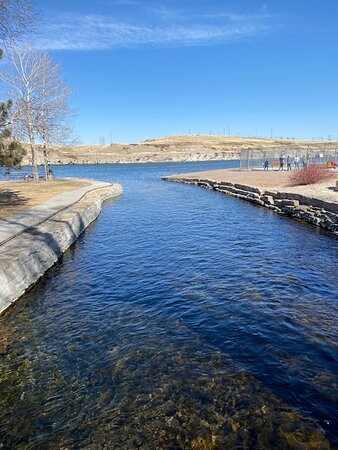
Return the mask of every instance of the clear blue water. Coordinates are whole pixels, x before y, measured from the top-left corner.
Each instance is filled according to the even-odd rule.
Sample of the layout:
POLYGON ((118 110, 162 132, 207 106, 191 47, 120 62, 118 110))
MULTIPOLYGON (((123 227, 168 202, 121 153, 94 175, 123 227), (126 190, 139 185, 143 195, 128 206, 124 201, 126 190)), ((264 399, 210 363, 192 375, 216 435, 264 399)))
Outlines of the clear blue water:
POLYGON ((123 185, 124 195, 106 203, 98 220, 91 225, 54 268, 0 320, 0 332, 7 342, 0 358, 0 448, 20 449, 89 448, 195 449, 252 448, 328 448, 338 446, 338 340, 337 303, 338 279, 337 240, 308 226, 221 194, 196 187, 161 181, 161 175, 235 166, 236 162, 187 163, 54 167, 55 176, 74 176, 118 182, 123 185))

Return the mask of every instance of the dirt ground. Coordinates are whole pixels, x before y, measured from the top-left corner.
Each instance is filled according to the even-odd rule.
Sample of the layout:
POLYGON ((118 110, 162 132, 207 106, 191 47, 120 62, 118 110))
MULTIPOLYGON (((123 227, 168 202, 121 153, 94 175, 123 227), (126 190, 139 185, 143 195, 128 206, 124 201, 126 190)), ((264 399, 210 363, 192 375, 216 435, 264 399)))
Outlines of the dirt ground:
POLYGON ((224 170, 217 170, 198 172, 180 174, 181 177, 188 178, 198 175, 199 178, 211 179, 219 182, 226 181, 233 183, 236 183, 250 185, 267 189, 272 189, 277 187, 286 186, 288 185, 289 172, 283 171, 284 172, 272 171, 254 171, 232 170, 222 169, 224 170))
POLYGON ((48 182, 42 181, 37 182, 29 181, 6 181, 0 182, 0 219, 30 208, 42 203, 59 194, 73 190, 81 187, 88 186, 89 183, 83 181, 71 180, 53 180, 48 182))
POLYGON ((227 182, 235 183, 257 187, 266 190, 288 192, 297 193, 305 196, 317 198, 326 201, 338 203, 338 192, 334 190, 335 185, 338 180, 338 170, 335 178, 327 182, 303 186, 289 186, 289 180, 290 172, 284 171, 282 172, 270 170, 271 171, 255 170, 246 171, 244 170, 232 170, 225 169, 221 170, 217 170, 179 174, 172 177, 178 176, 181 178, 193 178, 208 179, 220 182, 227 182))

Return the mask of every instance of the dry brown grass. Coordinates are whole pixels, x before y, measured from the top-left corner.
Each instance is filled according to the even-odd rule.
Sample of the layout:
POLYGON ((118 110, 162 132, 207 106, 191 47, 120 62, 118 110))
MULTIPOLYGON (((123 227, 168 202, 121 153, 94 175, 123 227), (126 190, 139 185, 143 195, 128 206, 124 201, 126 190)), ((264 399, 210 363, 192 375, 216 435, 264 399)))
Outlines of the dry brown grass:
POLYGON ((87 186, 90 184, 83 181, 73 180, 54 180, 49 182, 42 181, 38 182, 28 181, 19 181, 15 182, 9 181, 0 182, 0 218, 4 218, 16 213, 36 206, 59 194, 77 189, 81 187, 87 186))
MULTIPOLYGON (((333 148, 337 147, 337 142, 300 141, 242 137, 234 136, 210 135, 176 135, 147 140, 136 144, 115 144, 103 146, 93 145, 84 145, 64 147, 54 147, 48 156, 53 164, 84 163, 104 163, 162 161, 171 161, 221 159, 239 159, 240 150, 244 148, 283 148, 290 150, 296 147, 307 149, 309 145, 314 149, 333 148), (217 158, 214 153, 218 153, 217 158)), ((37 149, 38 162, 43 163, 41 149, 37 149)), ((27 145, 27 156, 24 163, 28 165, 29 149, 27 145)))
POLYGON ((306 146, 310 145, 316 147, 321 148, 329 144, 326 142, 310 141, 278 139, 274 139, 257 137, 243 137, 235 136, 213 135, 207 135, 197 134, 195 135, 181 135, 167 136, 153 139, 149 139, 139 144, 148 145, 192 145, 207 146, 218 145, 225 146, 237 145, 241 146, 242 144, 246 147, 258 147, 265 148, 263 147, 286 146, 290 148, 296 146, 306 146))

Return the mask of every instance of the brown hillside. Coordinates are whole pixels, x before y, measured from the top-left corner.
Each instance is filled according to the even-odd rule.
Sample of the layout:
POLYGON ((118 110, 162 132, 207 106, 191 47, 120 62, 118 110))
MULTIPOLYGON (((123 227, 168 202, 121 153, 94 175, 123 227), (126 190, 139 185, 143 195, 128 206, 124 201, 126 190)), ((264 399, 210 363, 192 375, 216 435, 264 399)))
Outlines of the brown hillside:
MULTIPOLYGON (((65 164, 78 163, 82 164, 99 163, 124 163, 147 162, 182 161, 215 160, 238 159, 240 154, 240 150, 244 148, 280 148, 291 149, 296 147, 305 149, 309 146, 319 149, 338 146, 338 142, 332 142, 277 140, 258 138, 246 138, 229 136, 203 135, 178 135, 147 140, 136 144, 113 144, 109 146, 87 146, 55 147, 51 148, 49 159, 52 164, 65 164)), ((37 157, 41 162, 41 155, 37 157)))

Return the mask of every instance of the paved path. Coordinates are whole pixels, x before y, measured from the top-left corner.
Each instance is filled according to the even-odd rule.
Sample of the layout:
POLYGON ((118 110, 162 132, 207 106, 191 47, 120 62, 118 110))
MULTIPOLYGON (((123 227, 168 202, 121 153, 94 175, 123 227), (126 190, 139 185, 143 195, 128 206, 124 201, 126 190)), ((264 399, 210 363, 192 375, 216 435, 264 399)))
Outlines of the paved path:
POLYGON ((91 182, 91 184, 68 192, 63 193, 51 198, 45 202, 31 208, 12 215, 2 219, 0 219, 0 246, 5 242, 24 231, 26 229, 37 225, 64 208, 79 200, 86 193, 95 189, 110 186, 112 183, 88 180, 82 180, 87 182, 91 182))

